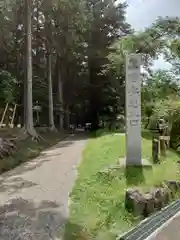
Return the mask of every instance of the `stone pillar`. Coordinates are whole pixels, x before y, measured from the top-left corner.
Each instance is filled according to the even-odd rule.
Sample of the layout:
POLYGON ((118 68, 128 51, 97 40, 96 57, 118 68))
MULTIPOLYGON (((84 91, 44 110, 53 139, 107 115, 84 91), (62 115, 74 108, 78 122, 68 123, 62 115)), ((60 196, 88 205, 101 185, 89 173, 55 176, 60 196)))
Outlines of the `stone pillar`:
POLYGON ((126 93, 125 91, 126 99, 126 165, 133 166, 141 166, 142 164, 141 151, 141 77, 140 73, 141 57, 139 54, 130 54, 126 56, 126 93))

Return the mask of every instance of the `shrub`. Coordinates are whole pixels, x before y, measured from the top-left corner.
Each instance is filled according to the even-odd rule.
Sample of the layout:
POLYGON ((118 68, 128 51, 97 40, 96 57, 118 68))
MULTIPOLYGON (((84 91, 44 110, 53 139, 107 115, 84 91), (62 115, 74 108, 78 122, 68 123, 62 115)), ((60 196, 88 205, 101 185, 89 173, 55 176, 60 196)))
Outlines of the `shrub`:
POLYGON ((162 100, 156 103, 155 102, 154 108, 153 115, 151 116, 149 128, 152 129, 156 128, 157 120, 160 118, 164 118, 167 122, 169 126, 170 136, 170 146, 175 149, 177 149, 178 146, 180 146, 180 101, 177 99, 165 99, 167 100, 162 100))
POLYGON ((16 78, 11 75, 12 74, 7 71, 1 71, 0 74, 0 88, 1 92, 0 97, 0 102, 13 102, 14 100, 17 96, 17 90, 18 84, 16 78))

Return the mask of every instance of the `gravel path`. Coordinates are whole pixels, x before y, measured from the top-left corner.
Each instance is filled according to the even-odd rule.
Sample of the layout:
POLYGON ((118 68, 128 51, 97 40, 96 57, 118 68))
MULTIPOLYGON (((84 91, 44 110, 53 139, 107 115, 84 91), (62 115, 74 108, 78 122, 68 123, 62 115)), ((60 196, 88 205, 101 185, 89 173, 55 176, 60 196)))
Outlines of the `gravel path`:
POLYGON ((0 176, 0 240, 60 240, 60 232, 61 232, 68 216, 68 196, 71 190, 76 177, 76 167, 81 159, 81 154, 86 142, 86 138, 81 134, 77 134, 59 143, 51 149, 42 152, 41 156, 11 171, 0 176))

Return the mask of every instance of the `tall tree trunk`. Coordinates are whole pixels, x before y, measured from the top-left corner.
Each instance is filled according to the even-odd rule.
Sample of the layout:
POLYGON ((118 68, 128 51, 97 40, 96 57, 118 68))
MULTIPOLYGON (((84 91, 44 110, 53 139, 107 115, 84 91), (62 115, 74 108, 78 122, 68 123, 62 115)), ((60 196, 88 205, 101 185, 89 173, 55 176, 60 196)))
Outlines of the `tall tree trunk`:
POLYGON ((96 131, 99 127, 99 102, 100 90, 101 89, 97 88, 97 72, 96 68, 94 68, 92 63, 90 63, 89 66, 89 75, 91 87, 90 90, 90 104, 91 122, 91 130, 96 131))
POLYGON ((32 106, 33 108, 32 97, 32 29, 31 10, 32 0, 25 0, 25 9, 26 15, 25 13, 26 19, 26 77, 25 84, 26 88, 25 91, 26 91, 25 96, 25 124, 24 122, 25 131, 30 135, 34 137, 37 137, 37 134, 34 128, 33 123, 33 111, 32 106))
MULTIPOLYGON (((63 87, 61 75, 60 68, 61 70, 60 66, 61 62, 60 64, 60 57, 58 54, 58 71, 57 69, 58 73, 58 99, 59 103, 61 103, 62 108, 64 104, 63 103, 63 87)), ((59 126, 61 131, 63 128, 63 121, 64 117, 63 116, 63 112, 61 112, 59 118, 59 126)))
POLYGON ((49 127, 51 131, 54 131, 55 130, 54 117, 53 99, 52 82, 52 58, 51 53, 52 52, 48 51, 47 56, 48 73, 48 87, 49 103, 49 127))
POLYGON ((47 42, 46 40, 47 46, 47 58, 48 76, 48 93, 49 111, 49 127, 51 131, 55 131, 54 116, 53 96, 52 83, 52 35, 51 20, 49 12, 52 8, 52 2, 53 1, 49 0, 48 9, 46 17, 46 34, 47 42))

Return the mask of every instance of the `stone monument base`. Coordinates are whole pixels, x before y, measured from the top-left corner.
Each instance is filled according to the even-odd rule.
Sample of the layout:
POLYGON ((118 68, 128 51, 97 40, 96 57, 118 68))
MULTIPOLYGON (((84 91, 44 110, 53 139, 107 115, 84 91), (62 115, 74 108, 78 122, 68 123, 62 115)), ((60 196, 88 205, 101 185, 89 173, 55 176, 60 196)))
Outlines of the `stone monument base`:
POLYGON ((126 158, 124 157, 125 158, 120 158, 119 161, 120 166, 123 167, 139 167, 148 168, 152 168, 152 164, 146 159, 142 159, 141 162, 141 164, 128 163, 126 162, 126 158))

